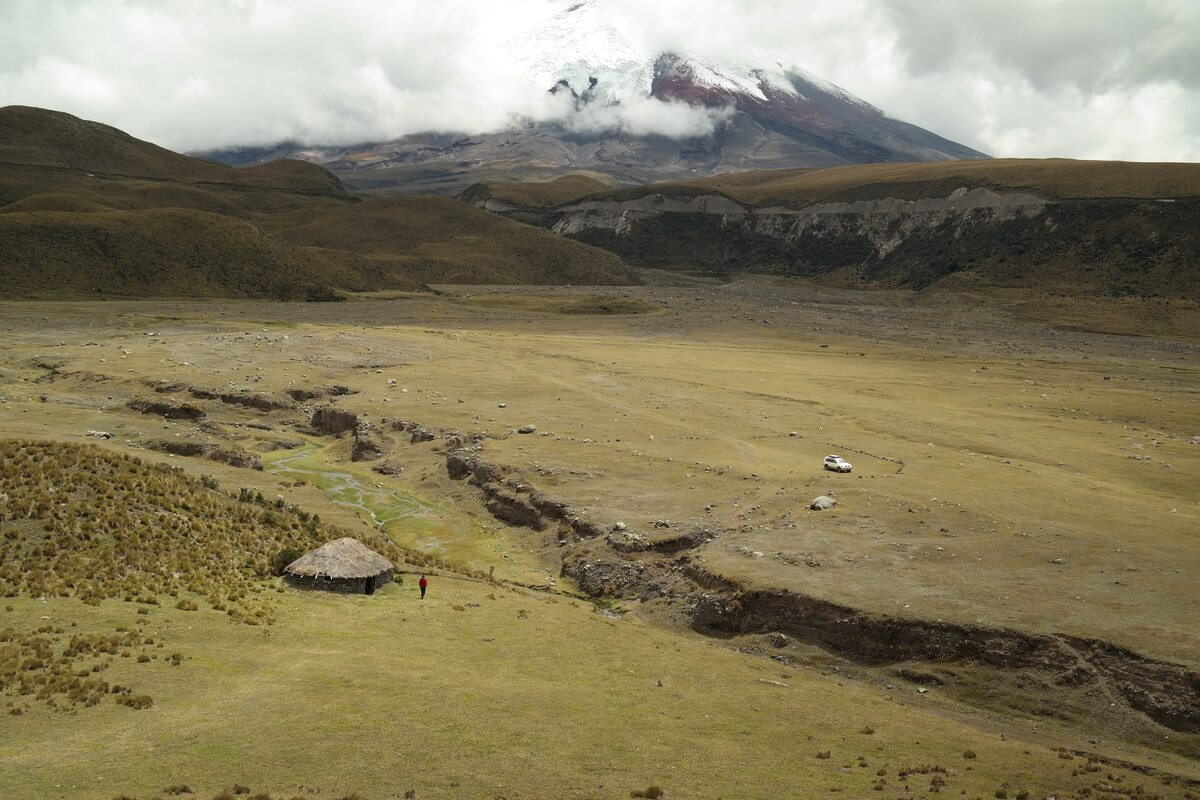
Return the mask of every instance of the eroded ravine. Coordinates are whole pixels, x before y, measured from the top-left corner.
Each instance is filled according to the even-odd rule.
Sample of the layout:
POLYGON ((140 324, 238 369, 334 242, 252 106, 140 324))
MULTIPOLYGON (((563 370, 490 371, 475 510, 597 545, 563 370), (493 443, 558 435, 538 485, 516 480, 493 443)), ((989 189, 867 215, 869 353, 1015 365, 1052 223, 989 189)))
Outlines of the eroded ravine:
POLYGON ((526 483, 510 478, 502 467, 483 459, 479 447, 457 448, 461 433, 442 431, 447 474, 478 489, 488 510, 501 521, 553 533, 560 547, 563 575, 575 581, 582 591, 594 597, 652 600, 669 597, 687 610, 689 624, 699 632, 720 636, 756 633, 780 633, 834 650, 845 658, 871 664, 917 661, 948 664, 967 663, 1000 677, 1015 673, 1036 674, 1047 687, 1080 688, 1141 717, 1148 725, 1190 736, 1200 735, 1200 675, 1190 666, 1154 659, 1107 641, 986 626, 879 615, 783 589, 751 589, 710 571, 692 556, 692 551, 722 534, 707 530, 672 531, 670 538, 650 540, 627 531, 609 532, 588 519, 586 512, 555 501, 526 483))

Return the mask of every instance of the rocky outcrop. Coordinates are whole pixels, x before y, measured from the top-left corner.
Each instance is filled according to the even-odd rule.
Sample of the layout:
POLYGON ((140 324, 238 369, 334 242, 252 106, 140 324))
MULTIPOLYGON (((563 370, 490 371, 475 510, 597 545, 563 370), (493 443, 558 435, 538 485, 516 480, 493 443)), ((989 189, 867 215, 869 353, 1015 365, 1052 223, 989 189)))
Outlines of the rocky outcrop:
POLYGON ((278 409, 289 409, 294 408, 293 403, 273 398, 266 395, 255 393, 240 393, 218 392, 212 390, 196 387, 190 387, 189 391, 192 396, 201 399, 216 399, 228 405, 237 405, 267 412, 278 409))
POLYGON ((611 251, 636 266, 718 272, 751 272, 812 277, 832 276, 846 285, 921 289, 960 273, 971 285, 1037 287, 1107 295, 1148 295, 1200 299, 1200 270, 1191 255, 1200 247, 1200 232, 1192 222, 1200 212, 1200 198, 1055 198, 1037 191, 979 185, 941 186, 891 184, 881 187, 866 185, 826 200, 805 204, 779 203, 750 206, 722 194, 667 193, 649 188, 645 194, 614 193, 539 211, 537 222, 560 234, 611 251))
POLYGON ((358 423, 358 416, 351 412, 331 406, 323 406, 314 412, 311 419, 311 426, 323 434, 338 434, 354 430, 358 423))
POLYGON ((241 468, 247 468, 260 471, 264 469, 262 461, 258 455, 239 450, 225 449, 213 444, 187 441, 158 440, 149 442, 146 446, 152 449, 158 450, 175 455, 204 458, 241 468))
POLYGON ((322 387, 314 389, 295 388, 286 390, 286 394, 296 402, 302 402, 329 397, 344 396, 348 394, 353 394, 358 392, 347 387, 334 385, 336 386, 322 387))
POLYGON ((185 403, 179 404, 169 401, 136 397, 127 403, 128 408, 141 413, 158 415, 168 419, 197 420, 203 418, 206 412, 204 406, 198 403, 185 403))
POLYGON ((508 524, 528 527, 539 531, 557 527, 559 543, 565 543, 599 537, 603 532, 598 526, 581 518, 566 504, 552 500, 526 484, 507 478, 498 466, 479 458, 473 449, 463 448, 448 453, 446 458, 447 474, 454 480, 466 479, 469 484, 477 487, 483 492, 485 507, 498 519, 508 524))
MULTIPOLYGON (((861 269, 875 278, 883 278, 891 261, 904 258, 903 244, 931 238, 960 238, 965 232, 992 228, 1018 219, 1029 220, 1044 214, 1049 199, 1029 192, 999 192, 986 188, 960 187, 947 196, 912 199, 882 198, 816 203, 801 207, 782 205, 751 207, 717 194, 676 199, 656 193, 629 200, 597 199, 562 207, 552 229, 560 234, 613 250, 629 261, 649 266, 680 267, 685 263, 714 269, 779 272, 813 275, 845 268, 861 269), (667 236, 678 236, 672 247, 666 247, 667 236)), ((908 276, 899 283, 930 282, 924 274, 908 276)))
POLYGON ((351 451, 351 461, 358 461, 373 460, 383 455, 389 448, 392 442, 372 425, 364 422, 359 422, 354 429, 354 441, 351 451))

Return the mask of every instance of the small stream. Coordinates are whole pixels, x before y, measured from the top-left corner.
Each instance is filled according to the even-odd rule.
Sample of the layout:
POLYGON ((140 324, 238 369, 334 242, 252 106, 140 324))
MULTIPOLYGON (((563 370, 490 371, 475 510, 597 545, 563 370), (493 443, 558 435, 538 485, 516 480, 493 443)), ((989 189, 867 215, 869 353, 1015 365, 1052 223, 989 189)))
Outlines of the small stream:
POLYGON ((302 476, 323 490, 334 502, 354 509, 363 514, 391 539, 391 526, 402 524, 406 532, 427 528, 429 535, 420 535, 414 542, 415 549, 425 553, 440 553, 447 550, 448 545, 466 538, 464 521, 456 519, 444 510, 425 504, 417 498, 399 491, 371 484, 352 474, 330 470, 305 468, 296 464, 309 458, 319 448, 307 447, 292 455, 278 459, 269 465, 268 470, 271 474, 302 476))

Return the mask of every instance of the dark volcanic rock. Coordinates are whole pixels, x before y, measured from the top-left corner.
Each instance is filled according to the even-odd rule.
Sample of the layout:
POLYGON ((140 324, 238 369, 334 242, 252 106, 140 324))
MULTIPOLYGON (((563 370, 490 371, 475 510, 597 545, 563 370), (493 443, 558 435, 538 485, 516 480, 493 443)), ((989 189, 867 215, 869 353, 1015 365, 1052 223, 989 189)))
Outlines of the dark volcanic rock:
POLYGON ((224 463, 231 466, 263 471, 262 459, 257 455, 238 450, 224 449, 212 444, 186 441, 159 440, 148 442, 147 447, 176 455, 192 457, 199 457, 224 463))
POLYGON ((358 423, 358 417, 354 413, 330 406, 323 406, 314 412, 311 421, 312 427, 326 434, 337 434, 355 430, 358 423))
POLYGON ((205 409, 202 404, 194 403, 177 404, 169 401, 143 398, 134 398, 127 403, 128 407, 141 413, 159 415, 169 419, 199 420, 205 416, 205 409))

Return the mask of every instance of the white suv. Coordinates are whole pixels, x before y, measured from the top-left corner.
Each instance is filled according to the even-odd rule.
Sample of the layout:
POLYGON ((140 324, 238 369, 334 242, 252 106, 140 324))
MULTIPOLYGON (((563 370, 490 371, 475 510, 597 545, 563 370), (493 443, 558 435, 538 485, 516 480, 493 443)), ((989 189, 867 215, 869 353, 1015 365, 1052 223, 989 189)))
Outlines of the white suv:
POLYGON ((823 465, 826 470, 849 473, 852 469, 852 465, 837 455, 830 455, 824 458, 823 465))

